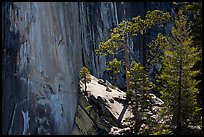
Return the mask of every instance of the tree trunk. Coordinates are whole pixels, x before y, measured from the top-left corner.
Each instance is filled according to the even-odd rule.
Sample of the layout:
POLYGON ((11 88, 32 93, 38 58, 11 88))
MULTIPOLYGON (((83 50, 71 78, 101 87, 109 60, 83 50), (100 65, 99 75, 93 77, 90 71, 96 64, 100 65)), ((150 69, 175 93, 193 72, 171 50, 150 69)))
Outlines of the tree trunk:
MULTIPOLYGON (((116 87, 117 83, 116 75, 117 74, 113 73, 114 77, 114 87, 116 87)), ((115 66, 114 71, 117 71, 116 67, 115 66)))
POLYGON ((139 113, 138 111, 136 115, 135 113, 135 120, 134 131, 134 135, 137 135, 139 131, 142 124, 141 115, 140 111, 139 113))
MULTIPOLYGON (((181 87, 182 73, 182 62, 181 53, 182 55, 181 50, 183 49, 180 49, 180 59, 179 64, 180 62, 179 67, 179 80, 178 87, 179 85, 178 98, 178 103, 177 110, 176 121, 177 119, 176 124, 177 122, 176 130, 176 134, 180 134, 179 133, 181 129, 181 87)), ((182 46, 181 44, 180 46, 182 46)))
POLYGON ((146 54, 146 49, 147 47, 145 43, 145 35, 144 34, 142 35, 143 39, 143 65, 145 72, 146 70, 146 64, 147 60, 146 57, 147 59, 146 54))
MULTIPOLYGON (((126 71, 125 69, 126 73, 126 84, 127 88, 126 93, 126 95, 128 91, 129 93, 129 80, 128 73, 127 73, 129 70, 129 63, 128 56, 129 58, 128 53, 128 33, 124 36, 126 36, 125 41, 126 42, 124 46, 125 54, 125 67, 126 71)), ((125 27, 126 29, 126 25, 125 23, 125 27)))
POLYGON ((86 77, 85 79, 85 94, 86 92, 87 86, 86 85, 87 81, 86 83, 86 77))
POLYGON ((128 72, 129 71, 129 67, 128 54, 128 46, 126 42, 125 47, 125 67, 126 71, 125 69, 126 73, 126 77, 127 91, 126 92, 130 91, 129 90, 129 79, 127 71, 128 72))

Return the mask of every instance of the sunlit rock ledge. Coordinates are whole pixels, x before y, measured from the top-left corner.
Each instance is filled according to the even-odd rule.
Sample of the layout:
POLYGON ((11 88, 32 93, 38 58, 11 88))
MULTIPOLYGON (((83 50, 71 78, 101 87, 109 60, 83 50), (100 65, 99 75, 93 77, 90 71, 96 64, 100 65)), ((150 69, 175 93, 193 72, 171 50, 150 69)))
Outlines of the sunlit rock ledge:
MULTIPOLYGON (((120 90, 118 87, 114 87, 111 83, 106 80, 99 79, 95 78, 97 77, 91 76, 91 82, 87 84, 87 88, 85 93, 84 89, 84 85, 81 81, 80 86, 79 101, 75 118, 74 126, 72 130, 72 134, 77 135, 84 134, 82 135, 87 135, 110 134, 119 134, 119 135, 125 130, 129 130, 128 127, 124 127, 124 120, 129 117, 133 116, 128 107, 124 106, 125 99, 126 95, 124 91, 120 90)), ((151 94, 152 96, 151 101, 154 105, 151 113, 153 117, 158 118, 157 113, 158 111, 161 107, 163 103, 164 102, 153 94, 151 94)))

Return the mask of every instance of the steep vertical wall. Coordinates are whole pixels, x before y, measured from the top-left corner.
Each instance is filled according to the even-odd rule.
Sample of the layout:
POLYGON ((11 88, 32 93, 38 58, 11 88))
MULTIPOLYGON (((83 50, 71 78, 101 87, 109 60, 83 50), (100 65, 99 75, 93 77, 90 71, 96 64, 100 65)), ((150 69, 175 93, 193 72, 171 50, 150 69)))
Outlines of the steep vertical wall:
POLYGON ((3 3, 3 17, 4 21, 3 26, 3 76, 2 80, 3 82, 3 134, 67 134, 71 131, 77 103, 78 77, 78 72, 82 65, 81 54, 77 54, 81 49, 80 37, 79 30, 79 21, 78 4, 76 3, 66 5, 62 3, 3 3))
MULTIPOLYGON (((104 71, 106 67, 104 63, 105 57, 98 57, 94 55, 94 50, 98 48, 99 42, 106 40, 110 35, 110 31, 116 24, 124 19, 129 19, 133 16, 144 15, 144 5, 150 5, 145 9, 169 9, 169 3, 163 3, 162 7, 159 2, 155 7, 151 4, 139 3, 117 3, 113 2, 107 3, 88 3, 84 2, 76 3, 41 3, 31 2, 19 3, 3 3, 2 6, 2 79, 2 134, 70 134, 73 126, 78 100, 78 91, 79 71, 81 67, 85 65, 90 69, 91 73, 97 77, 102 77, 107 78, 106 74, 104 71)), ((137 58, 141 61, 140 54, 142 41, 140 38, 133 40, 133 50, 137 58)))

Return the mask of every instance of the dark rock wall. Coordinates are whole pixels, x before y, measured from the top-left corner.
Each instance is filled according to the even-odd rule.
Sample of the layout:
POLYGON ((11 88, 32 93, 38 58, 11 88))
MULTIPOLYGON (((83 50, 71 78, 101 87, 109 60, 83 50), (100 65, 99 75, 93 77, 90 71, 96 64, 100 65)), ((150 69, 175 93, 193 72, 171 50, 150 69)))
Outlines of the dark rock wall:
MULTIPOLYGON (((21 2, 11 3, 7 2, 2 4, 2 94, 2 134, 70 134, 72 129, 78 101, 78 85, 80 68, 85 65, 90 69, 91 73, 97 77, 108 79, 108 74, 104 72, 106 68, 105 63, 105 58, 101 56, 99 57, 94 55, 94 50, 97 49, 100 41, 104 41, 109 38, 111 29, 124 19, 130 20, 132 16, 143 15, 148 10, 159 9, 168 11, 171 7, 169 3, 118 3, 114 2, 104 3, 98 2, 94 3, 86 2, 73 3, 69 2, 59 3, 61 2, 53 3, 21 2)), ((135 59, 142 60, 141 56, 142 38, 134 38, 132 43, 135 59)))

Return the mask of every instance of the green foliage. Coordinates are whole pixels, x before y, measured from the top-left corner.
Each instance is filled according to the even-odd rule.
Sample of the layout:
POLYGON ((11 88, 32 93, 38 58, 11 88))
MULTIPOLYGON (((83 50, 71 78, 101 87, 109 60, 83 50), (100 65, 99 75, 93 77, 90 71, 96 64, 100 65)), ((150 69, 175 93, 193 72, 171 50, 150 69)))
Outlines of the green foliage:
POLYGON ((109 39, 105 42, 100 42, 99 49, 95 51, 97 55, 102 55, 106 56, 110 54, 116 54, 119 52, 124 50, 125 52, 124 56, 125 60, 125 69, 126 75, 127 91, 129 88, 129 79, 127 73, 129 71, 128 54, 128 46, 127 39, 129 39, 131 37, 136 36, 139 34, 145 34, 148 29, 155 25, 163 24, 168 22, 170 18, 169 12, 165 13, 159 10, 153 10, 155 11, 148 12, 144 19, 140 19, 142 18, 139 16, 132 18, 132 21, 123 21, 119 23, 117 27, 114 28, 111 34, 111 38, 109 39))
POLYGON ((168 44, 166 36, 162 35, 164 34, 159 33, 156 38, 156 39, 152 41, 149 45, 149 49, 147 53, 147 58, 148 68, 152 67, 156 64, 161 64, 161 62, 163 55, 163 51, 165 47, 166 49, 167 45, 168 47, 167 42, 168 44))
POLYGON ((124 44, 126 43, 127 38, 131 37, 132 36, 136 36, 139 34, 143 34, 147 31, 146 30, 150 28, 154 25, 163 24, 168 22, 170 18, 169 12, 165 13, 159 10, 153 10, 155 11, 148 12, 144 20, 139 16, 132 18, 132 21, 123 21, 119 23, 117 27, 114 28, 111 34, 111 38, 109 39, 105 42, 100 42, 100 45, 98 50, 96 50, 96 54, 99 55, 103 55, 112 54, 119 50, 120 48, 124 48, 124 44))
MULTIPOLYGON (((201 51, 203 50, 202 49, 202 2, 177 2, 178 6, 175 8, 178 8, 182 10, 186 15, 188 15, 191 20, 192 26, 192 42, 191 46, 196 47, 201 51)), ((193 69, 196 70, 200 70, 200 74, 197 75, 195 79, 198 80, 200 80, 202 77, 202 60, 200 60, 194 65, 193 69)), ((201 96, 197 96, 199 97, 197 98, 200 106, 202 106, 202 101, 201 96)), ((198 87, 201 92, 202 89, 202 84, 200 83, 197 85, 197 89, 198 87)), ((199 57, 202 58, 202 55, 200 51, 199 57)))
POLYGON ((90 73, 88 69, 86 67, 82 67, 81 71, 80 69, 80 73, 81 81, 84 83, 90 83, 91 81, 90 73))
POLYGON ((151 81, 150 83, 147 76, 147 74, 144 70, 144 67, 138 63, 137 63, 134 61, 133 61, 130 67, 130 71, 128 73, 131 83, 130 81, 130 87, 132 90, 136 90, 137 93, 142 93, 146 92, 146 93, 151 90, 153 85, 151 81))
POLYGON ((173 115, 172 122, 175 122, 179 112, 180 119, 182 124, 189 124, 189 122, 195 121, 195 115, 199 113, 197 113, 196 108, 198 108, 197 104, 196 97, 199 91, 196 87, 199 81, 197 81, 193 78, 200 72, 192 69, 196 62, 200 60, 199 54, 200 54, 197 48, 191 46, 192 42, 191 29, 188 20, 187 16, 184 15, 180 10, 175 19, 175 26, 172 27, 172 36, 168 38, 168 42, 166 47, 164 50, 164 56, 162 62, 162 67, 161 74, 157 76, 157 82, 159 83, 161 92, 161 98, 164 102, 164 108, 163 113, 166 113, 166 115, 173 115), (179 101, 181 101, 181 105, 178 104, 179 101), (178 112, 178 107, 180 107, 180 111, 178 112), (177 99, 180 95, 180 100, 177 99), (181 92, 181 95, 178 93, 181 92))
POLYGON ((146 72, 144 70, 144 66, 143 68, 140 64, 133 61, 130 67, 130 71, 128 71, 128 73, 130 80, 130 88, 129 92, 130 102, 130 106, 135 119, 134 126, 134 133, 137 133, 140 125, 144 122, 146 122, 150 119, 150 115, 147 113, 146 112, 150 111, 151 107, 149 91, 153 88, 153 83, 151 82, 149 82, 146 72), (139 114, 142 117, 147 117, 147 121, 141 121, 141 119, 136 117, 138 117, 139 114))
MULTIPOLYGON (((126 51, 124 53, 126 78, 127 88, 127 96, 131 96, 131 103, 130 105, 135 116, 137 115, 137 112, 142 114, 143 116, 143 111, 149 107, 150 107, 149 99, 149 95, 148 93, 153 87, 153 83, 148 81, 147 75, 143 67, 139 64, 135 62, 132 62, 132 63, 129 70, 128 56, 129 58, 128 51, 128 39, 137 35, 140 34, 144 35, 147 31, 149 29, 153 26, 158 25, 162 25, 166 23, 170 20, 170 16, 168 12, 165 13, 159 10, 155 10, 153 11, 149 11, 146 15, 144 19, 143 19, 139 16, 132 18, 132 21, 123 21, 118 24, 113 30, 111 34, 111 37, 105 42, 100 42, 99 49, 95 51, 97 55, 103 55, 105 56, 110 55, 114 55, 122 51, 126 51)), ((162 42, 166 40, 163 35, 160 34, 151 46, 152 46, 152 51, 149 56, 155 56, 148 59, 151 60, 153 64, 153 58, 156 57, 160 58, 155 54, 153 50, 158 50, 156 49, 161 47, 156 47, 157 43, 161 44, 162 46, 162 42)), ((114 75, 116 75, 120 72, 117 68, 123 63, 121 61, 120 63, 117 59, 113 59, 110 63, 108 63, 109 67, 108 69, 113 71, 114 75)), ((136 133, 139 126, 135 126, 141 122, 139 121, 135 122, 133 121, 129 123, 134 123, 135 128, 135 132, 133 131, 135 133, 136 133)))
POLYGON ((118 61, 117 58, 114 58, 113 60, 108 63, 108 67, 107 70, 109 70, 113 72, 114 80, 114 86, 116 86, 116 80, 117 82, 116 76, 117 75, 121 72, 120 71, 121 67, 122 69, 123 63, 122 61, 118 61))
POLYGON ((114 58, 113 60, 109 62, 107 70, 109 70, 114 71, 112 72, 116 75, 120 73, 120 68, 122 68, 123 64, 123 62, 122 61, 118 61, 117 58, 114 58))
POLYGON ((182 12, 186 15, 187 15, 191 18, 192 24, 192 28, 193 44, 191 45, 198 47, 199 47, 200 51, 202 48, 202 2, 177 2, 175 7, 181 10, 182 10, 182 12))
MULTIPOLYGON (((194 78, 201 73, 195 66, 201 59, 201 53, 202 45, 201 40, 202 20, 201 18, 202 4, 199 4, 191 2, 178 3, 174 2, 174 5, 178 7, 179 11, 175 19, 175 23, 171 31, 171 36, 167 37, 160 33, 157 36, 148 46, 147 57, 147 64, 149 68, 157 64, 161 64, 160 72, 156 76, 156 89, 160 91, 162 100, 165 102, 159 115, 165 120, 166 124, 156 124, 154 119, 146 112, 150 110, 151 106, 149 93, 155 86, 153 83, 148 80, 148 76, 144 67, 134 61, 131 64, 129 70, 128 55, 124 56, 126 69, 126 80, 128 88, 127 95, 130 99, 130 106, 134 116, 126 120, 129 124, 129 126, 133 128, 132 133, 136 135, 141 124, 145 122, 151 124, 155 124, 155 126, 156 127, 145 133, 154 135, 169 134, 172 130, 173 124, 174 126, 179 118, 183 125, 193 124, 197 125, 201 124, 201 107, 199 107, 196 98, 200 90, 196 87, 200 81, 194 78), (192 17, 196 22, 189 22, 187 15, 196 15, 192 17), (138 117, 147 117, 147 120, 142 120, 138 117), (168 128, 164 125, 168 125, 168 128), (127 80, 128 77, 129 83, 127 80)), ((165 13, 157 9, 146 14, 144 20, 139 16, 132 18, 132 21, 121 21, 113 30, 110 38, 105 42, 100 42, 99 49, 95 51, 97 55, 115 55, 122 51, 128 52, 128 39, 137 35, 140 34, 144 35, 152 26, 157 25, 161 25, 161 26, 169 21, 170 17, 169 13, 165 13)), ((108 69, 113 72, 114 76, 120 73, 120 68, 124 63, 115 58, 108 63, 108 69)))
POLYGON ((91 105, 89 105, 84 109, 88 111, 92 109, 93 106, 91 105))
POLYGON ((91 76, 89 71, 86 67, 82 67, 82 69, 80 71, 80 75, 81 81, 85 84, 85 92, 87 87, 86 84, 87 84, 91 82, 91 76))
POLYGON ((167 135, 171 133, 172 131, 169 129, 162 129, 159 131, 157 131, 150 134, 151 135, 167 135))
POLYGON ((109 54, 114 54, 114 52, 118 50, 119 47, 117 46, 115 42, 110 39, 108 41, 104 42, 100 42, 99 48, 100 49, 96 50, 95 49, 96 55, 102 55, 107 56, 109 54))
POLYGON ((165 13, 159 10, 156 10, 152 11, 148 11, 146 15, 145 14, 145 19, 141 19, 141 17, 139 16, 133 18, 132 20, 133 21, 129 23, 130 26, 129 27, 131 31, 129 31, 133 36, 139 34, 139 33, 141 34, 145 34, 147 30, 148 28, 149 30, 152 26, 156 25, 160 25, 164 24, 168 22, 170 18, 170 14, 167 12, 165 13))

